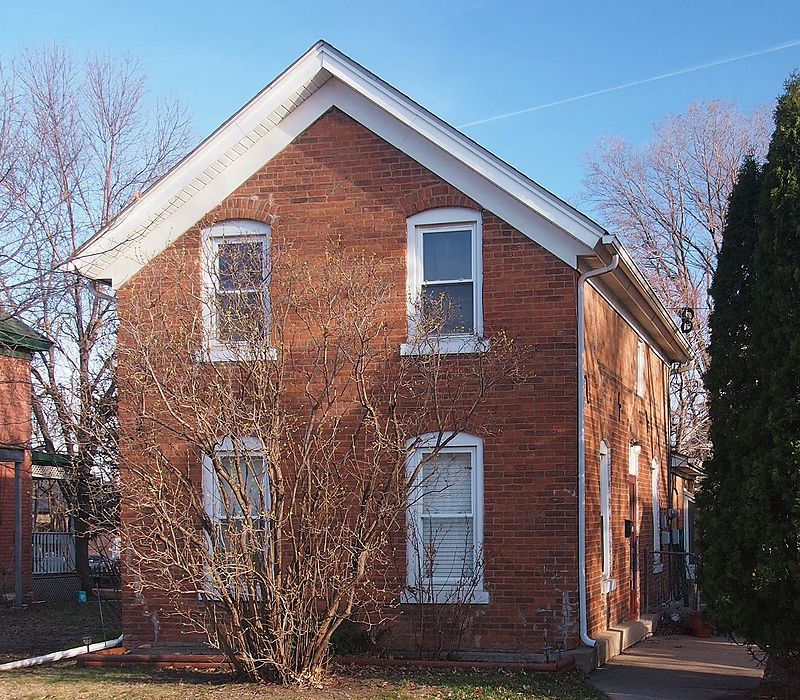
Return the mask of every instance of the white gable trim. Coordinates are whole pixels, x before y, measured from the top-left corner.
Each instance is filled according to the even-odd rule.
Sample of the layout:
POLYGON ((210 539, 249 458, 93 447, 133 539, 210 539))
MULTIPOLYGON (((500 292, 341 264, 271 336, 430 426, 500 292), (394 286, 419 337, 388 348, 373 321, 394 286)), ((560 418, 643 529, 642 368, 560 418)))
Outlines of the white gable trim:
POLYGON ((602 227, 506 163, 357 64, 332 47, 325 45, 322 65, 332 74, 403 122, 414 128, 417 132, 475 170, 564 230, 593 247, 599 237, 606 233, 602 227))
POLYGON ((603 234, 602 228, 322 41, 315 46, 213 134, 145 194, 77 252, 70 264, 87 277, 110 280, 119 288, 154 257, 264 165, 330 107, 335 105, 357 120, 576 268, 578 255, 587 254, 603 234))

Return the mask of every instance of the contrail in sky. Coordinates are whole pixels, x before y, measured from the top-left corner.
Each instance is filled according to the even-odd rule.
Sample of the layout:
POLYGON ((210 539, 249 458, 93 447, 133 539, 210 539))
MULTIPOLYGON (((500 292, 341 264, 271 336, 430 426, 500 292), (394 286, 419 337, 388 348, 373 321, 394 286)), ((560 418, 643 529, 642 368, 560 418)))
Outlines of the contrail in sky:
POLYGON ((718 60, 634 81, 535 106, 470 122, 460 125, 461 129, 538 111, 565 104, 666 79, 731 63, 800 46, 800 39, 767 48, 732 57, 718 60))

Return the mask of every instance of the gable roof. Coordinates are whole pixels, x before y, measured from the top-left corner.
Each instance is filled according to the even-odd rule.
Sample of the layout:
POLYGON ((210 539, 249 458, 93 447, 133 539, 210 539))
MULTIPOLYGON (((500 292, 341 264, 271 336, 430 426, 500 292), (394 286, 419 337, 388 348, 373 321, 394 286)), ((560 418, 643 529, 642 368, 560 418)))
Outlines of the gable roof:
POLYGON ((577 270, 583 257, 596 255, 596 248, 609 240, 607 232, 595 222, 325 42, 319 41, 127 208, 78 250, 68 264, 82 275, 120 287, 177 238, 220 203, 334 105, 577 270))
POLYGON ((4 311, 0 311, 0 354, 3 350, 16 353, 21 352, 27 354, 49 350, 53 343, 48 338, 34 330, 17 318, 13 317, 4 311))

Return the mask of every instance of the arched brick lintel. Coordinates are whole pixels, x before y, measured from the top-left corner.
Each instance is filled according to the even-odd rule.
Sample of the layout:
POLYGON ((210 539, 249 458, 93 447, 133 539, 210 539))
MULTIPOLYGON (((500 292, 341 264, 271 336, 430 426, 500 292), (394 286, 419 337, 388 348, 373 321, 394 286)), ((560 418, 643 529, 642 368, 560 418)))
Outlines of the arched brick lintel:
POLYGON ((273 211, 273 202, 271 197, 261 197, 255 196, 236 196, 228 198, 215 208, 209 212, 197 223, 197 227, 202 229, 225 221, 239 219, 250 220, 272 225, 275 215, 273 211))
POLYGON ((470 198, 447 185, 439 185, 425 188, 408 195, 402 203, 403 211, 406 217, 408 217, 427 210, 446 207, 461 207, 478 211, 482 211, 482 207, 470 198))

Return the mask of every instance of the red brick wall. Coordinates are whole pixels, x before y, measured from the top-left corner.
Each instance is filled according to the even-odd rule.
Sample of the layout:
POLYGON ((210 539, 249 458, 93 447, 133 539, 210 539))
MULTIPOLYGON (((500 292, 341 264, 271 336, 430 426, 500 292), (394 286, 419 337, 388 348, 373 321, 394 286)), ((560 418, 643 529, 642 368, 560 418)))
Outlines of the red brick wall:
POLYGON ((668 465, 667 378, 668 366, 646 345, 645 388, 643 396, 636 396, 637 333, 590 284, 586 286, 586 366, 588 397, 586 413, 587 543, 587 590, 589 605, 589 632, 594 635, 620 621, 634 619, 630 597, 631 567, 629 540, 624 537, 624 520, 629 517, 629 448, 632 440, 639 442, 641 449, 637 479, 638 503, 636 525, 639 536, 639 577, 640 599, 644 588, 644 575, 653 577, 652 560, 646 565, 645 550, 653 550, 651 464, 655 458, 659 465, 660 505, 663 513, 668 506, 668 465), (601 593, 600 484, 600 442, 606 440, 611 449, 612 549, 612 578, 616 580, 616 590, 606 594, 601 593))
MULTIPOLYGON (((511 388, 485 409, 484 419, 502 424, 501 435, 485 438, 485 582, 492 602, 476 608, 477 622, 467 645, 477 650, 532 652, 563 638, 570 647, 577 643, 576 508, 576 368, 575 271, 490 212, 483 209, 484 323, 488 337, 502 328, 525 343, 537 344, 533 382, 511 388)), ((346 246, 365 250, 406 264, 406 218, 413 213, 439 206, 481 207, 444 181, 342 113, 332 109, 204 219, 248 218, 271 223, 273 240, 287 240, 310 256, 321 255, 326 238, 340 238, 346 246)), ((149 288, 158 285, 160 294, 182 297, 199 289, 199 228, 195 226, 119 291, 120 345, 130 342, 128 325, 149 288), (193 290, 175 288, 175 265, 186 266, 193 290)), ((180 641, 179 631, 164 618, 161 599, 136 599, 128 587, 124 593, 124 630, 130 644, 155 642, 180 641)), ((123 437, 133 429, 136 387, 125 374, 124 362, 120 368, 123 437)), ((398 347, 405 331, 405 276, 398 274, 396 302, 398 347)), ((411 643, 407 611, 393 625, 388 644, 400 648, 411 643)), ((182 458, 199 481, 199 460, 184 446, 173 444, 168 449, 182 458)), ((123 464, 137 455, 123 440, 123 464)), ((123 521, 135 502, 127 497, 123 505, 123 521)))
MULTIPOLYGON (((0 354, 0 444, 12 447, 28 448, 31 436, 31 401, 30 368, 28 360, 0 354)), ((14 463, 0 463, 0 595, 14 592, 15 540, 15 496, 14 463)), ((32 570, 31 553, 31 511, 32 487, 30 461, 30 452, 27 451, 23 468, 22 496, 23 554, 23 589, 26 594, 30 590, 32 570)))

